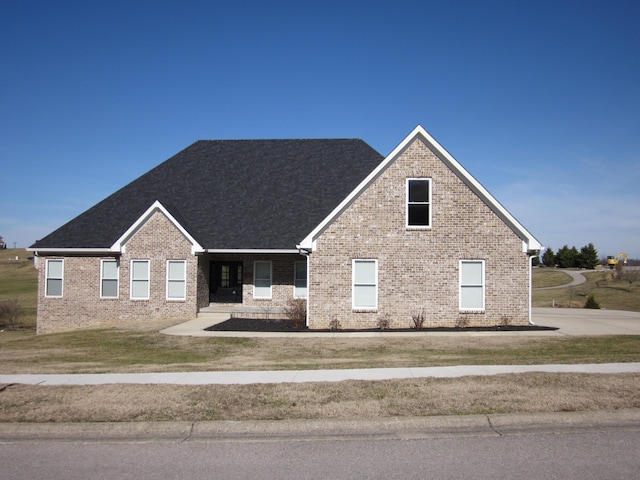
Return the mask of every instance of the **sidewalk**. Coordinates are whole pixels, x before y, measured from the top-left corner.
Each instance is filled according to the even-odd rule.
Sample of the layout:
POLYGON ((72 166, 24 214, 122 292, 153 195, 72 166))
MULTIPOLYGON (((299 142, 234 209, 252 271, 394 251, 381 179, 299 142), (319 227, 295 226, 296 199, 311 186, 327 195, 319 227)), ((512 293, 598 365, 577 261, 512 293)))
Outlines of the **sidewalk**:
POLYGON ((192 372, 100 374, 48 374, 0 375, 0 384, 24 384, 44 386, 63 385, 141 384, 209 385, 218 384, 257 384, 323 382, 336 382, 346 380, 379 380, 417 378, 452 378, 466 376, 480 376, 536 372, 557 373, 593 373, 602 374, 625 373, 640 373, 640 362, 635 363, 516 365, 473 365, 433 367, 387 368, 333 370, 291 370, 192 372))

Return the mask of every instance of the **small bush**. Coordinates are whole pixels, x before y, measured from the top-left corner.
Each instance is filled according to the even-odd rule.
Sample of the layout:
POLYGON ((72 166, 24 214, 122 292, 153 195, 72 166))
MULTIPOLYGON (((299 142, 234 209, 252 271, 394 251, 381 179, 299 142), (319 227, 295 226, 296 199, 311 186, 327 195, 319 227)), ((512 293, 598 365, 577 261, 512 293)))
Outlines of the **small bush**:
POLYGON ((386 314, 379 317, 378 317, 377 321, 378 327, 382 330, 386 330, 390 328, 390 325, 391 321, 388 315, 386 314))
POLYGON ((512 322, 512 318, 506 315, 503 315, 501 318, 500 324, 502 327, 506 327, 510 326, 512 322))
POLYGON ((584 308, 591 309, 601 309, 600 304, 596 301, 594 296, 593 295, 589 295, 586 302, 584 306, 584 308))
POLYGON ((0 302, 0 325, 10 329, 16 328, 17 324, 24 314, 24 310, 20 304, 19 299, 12 299, 0 302))
POLYGON ((306 326, 307 311, 306 310, 306 299, 291 299, 288 303, 284 308, 286 317, 291 323, 292 328, 297 329, 304 329, 306 326))
POLYGON ((412 315, 411 328, 418 330, 422 329, 424 326, 425 320, 425 316, 423 310, 420 311, 420 312, 414 315, 412 315))
POLYGON ((332 331, 336 331, 341 330, 341 325, 340 321, 336 318, 335 318, 331 320, 329 324, 329 329, 332 331))
POLYGON ((464 328, 468 326, 469 324, 469 318, 465 315, 460 315, 456 321, 455 326, 457 328, 464 328))

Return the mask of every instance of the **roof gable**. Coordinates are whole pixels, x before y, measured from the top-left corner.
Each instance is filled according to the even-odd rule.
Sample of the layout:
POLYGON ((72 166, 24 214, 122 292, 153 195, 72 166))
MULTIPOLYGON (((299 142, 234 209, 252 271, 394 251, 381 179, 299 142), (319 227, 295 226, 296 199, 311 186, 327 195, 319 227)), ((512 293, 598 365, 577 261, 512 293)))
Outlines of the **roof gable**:
POLYGON ((299 244, 299 248, 306 250, 313 250, 315 240, 382 174, 414 141, 419 140, 425 143, 444 164, 456 175, 523 241, 523 249, 527 251, 533 251, 542 249, 541 243, 516 220, 514 216, 491 195, 482 184, 478 181, 419 124, 353 191, 299 244))

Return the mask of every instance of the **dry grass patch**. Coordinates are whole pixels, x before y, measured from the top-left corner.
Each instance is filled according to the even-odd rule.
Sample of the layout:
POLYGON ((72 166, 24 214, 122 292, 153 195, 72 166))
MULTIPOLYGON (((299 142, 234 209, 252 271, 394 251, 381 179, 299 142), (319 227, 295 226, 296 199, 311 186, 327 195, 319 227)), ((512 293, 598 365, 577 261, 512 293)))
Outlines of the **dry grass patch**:
POLYGON ((204 386, 144 385, 69 386, 53 387, 10 385, 0 392, 0 422, 164 421, 169 420, 201 421, 214 420, 318 419, 325 418, 366 418, 379 417, 573 411, 607 409, 640 408, 640 374, 567 374, 527 373, 527 374, 441 379, 432 378, 382 381, 348 381, 333 383, 204 386))
POLYGON ((106 329, 37 336, 31 332, 0 332, 0 372, 5 374, 20 373, 74 373, 199 371, 379 368, 426 366, 496 364, 587 363, 629 362, 640 361, 640 336, 564 337, 492 336, 429 336, 366 338, 343 337, 331 338, 200 338, 167 336, 152 332, 106 329))

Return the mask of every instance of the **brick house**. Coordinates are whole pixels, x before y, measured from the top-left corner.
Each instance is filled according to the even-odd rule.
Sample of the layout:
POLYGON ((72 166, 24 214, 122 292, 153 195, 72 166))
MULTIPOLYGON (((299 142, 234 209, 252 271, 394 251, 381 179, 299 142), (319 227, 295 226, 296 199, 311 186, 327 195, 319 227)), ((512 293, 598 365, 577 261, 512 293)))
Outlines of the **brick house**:
POLYGON ((388 317, 392 327, 408 327, 412 315, 423 312, 427 326, 526 324, 530 321, 531 258, 542 246, 507 210, 419 125, 385 159, 360 139, 198 141, 31 246, 39 264, 38 333, 45 333, 113 322, 142 322, 150 318, 190 319, 209 307, 248 316, 280 311, 293 298, 306 299, 308 327, 325 328, 336 318, 344 328, 374 328, 380 316, 388 317))

